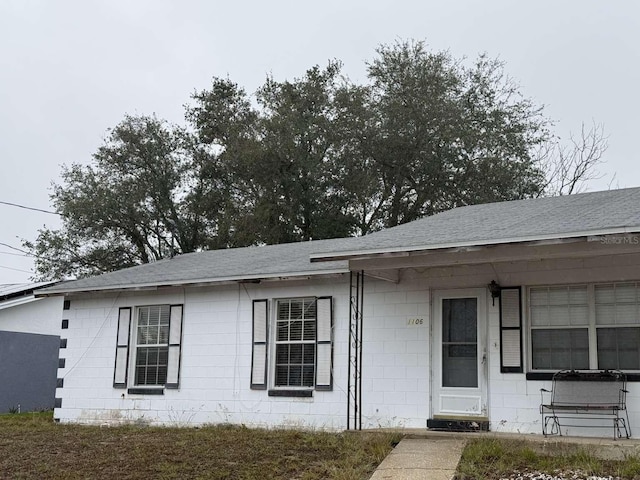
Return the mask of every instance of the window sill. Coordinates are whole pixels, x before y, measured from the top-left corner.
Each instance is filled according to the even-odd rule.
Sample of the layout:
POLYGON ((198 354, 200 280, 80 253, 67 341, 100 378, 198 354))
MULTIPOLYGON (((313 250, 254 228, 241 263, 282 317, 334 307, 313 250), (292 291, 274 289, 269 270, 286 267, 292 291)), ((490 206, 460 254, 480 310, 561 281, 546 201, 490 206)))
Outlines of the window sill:
POLYGON ((307 398, 313 396, 313 390, 296 390, 276 389, 272 389, 268 391, 268 396, 279 397, 292 397, 307 398))
POLYGON ((164 393, 164 388, 137 388, 133 387, 135 388, 129 388, 127 391, 128 394, 155 395, 163 395, 164 393))
MULTIPOLYGON (((530 380, 549 381, 553 379, 554 372, 526 372, 526 380, 530 380)), ((626 373, 626 378, 627 382, 640 382, 640 373, 626 373)))
POLYGON ((541 380, 539 381, 552 380, 554 373, 552 372, 527 372, 526 375, 526 380, 541 380))

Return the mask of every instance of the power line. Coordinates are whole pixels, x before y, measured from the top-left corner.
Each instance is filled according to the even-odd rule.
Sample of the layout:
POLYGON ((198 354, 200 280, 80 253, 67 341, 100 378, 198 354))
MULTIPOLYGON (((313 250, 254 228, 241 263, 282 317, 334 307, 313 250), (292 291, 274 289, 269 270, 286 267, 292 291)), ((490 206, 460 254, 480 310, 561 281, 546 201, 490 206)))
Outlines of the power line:
POLYGON ((32 274, 33 273, 32 271, 28 271, 20 269, 18 269, 1 265, 0 264, 0 268, 16 271, 26 273, 32 274))
MULTIPOLYGON (((20 252, 19 254, 8 252, 0 252, 0 253, 10 255, 22 256, 32 258, 35 256, 26 251, 2 242, 0 242, 0 245, 4 246, 13 250, 20 252)), ((34 272, 1 265, 0 264, 0 268, 14 271, 32 274, 34 272)))
POLYGON ((0 254, 8 255, 25 257, 29 258, 33 258, 33 256, 31 255, 21 253, 17 253, 0 251, 0 254))
POLYGON ((47 210, 31 207, 14 203, 4 201, 0 201, 0 204, 16 207, 29 210, 36 211, 44 213, 56 215, 61 215, 57 212, 55 212, 47 210))
MULTIPOLYGON (((0 246, 4 246, 21 253, 16 254, 8 252, 0 252, 0 254, 14 255, 19 256, 25 257, 33 259, 40 259, 50 261, 52 261, 50 257, 46 257, 38 255, 3 242, 0 242, 0 246)), ((30 273, 32 272, 27 272, 30 273)))
POLYGON ((0 242, 0 245, 19 252, 29 257, 36 257, 37 259, 37 256, 27 251, 10 245, 6 243, 0 242))

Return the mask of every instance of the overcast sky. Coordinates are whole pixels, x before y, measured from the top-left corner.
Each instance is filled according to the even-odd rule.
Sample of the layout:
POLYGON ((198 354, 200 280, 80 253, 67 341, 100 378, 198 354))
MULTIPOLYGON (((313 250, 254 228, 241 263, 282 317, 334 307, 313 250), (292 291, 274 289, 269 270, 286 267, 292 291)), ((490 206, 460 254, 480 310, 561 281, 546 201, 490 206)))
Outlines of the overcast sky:
MULTIPOLYGON (((434 50, 448 49, 455 57, 474 57, 483 51, 506 62, 506 71, 521 85, 522 92, 544 106, 548 116, 556 121, 556 133, 563 137, 579 130, 582 122, 604 124, 610 143, 601 171, 607 176, 590 184, 589 190, 607 189, 614 173, 617 187, 640 186, 637 149, 640 105, 640 1, 539 0, 415 1, 343 0, 304 1, 124 0, 40 0, 0 0, 0 201, 50 210, 50 185, 59 179, 60 165, 90 162, 107 129, 116 125, 126 114, 156 114, 175 123, 182 123, 183 107, 194 90, 207 89, 213 76, 227 76, 252 93, 271 73, 278 81, 302 76, 307 68, 335 58, 344 62, 343 72, 355 81, 364 82, 367 60, 373 59, 377 45, 410 39, 423 40, 434 50)), ((0 243, 20 248, 22 238, 33 240, 42 226, 57 227, 56 216, 0 204, 0 243)), ((29 259, 0 244, 0 283, 27 282, 32 265, 29 259)))

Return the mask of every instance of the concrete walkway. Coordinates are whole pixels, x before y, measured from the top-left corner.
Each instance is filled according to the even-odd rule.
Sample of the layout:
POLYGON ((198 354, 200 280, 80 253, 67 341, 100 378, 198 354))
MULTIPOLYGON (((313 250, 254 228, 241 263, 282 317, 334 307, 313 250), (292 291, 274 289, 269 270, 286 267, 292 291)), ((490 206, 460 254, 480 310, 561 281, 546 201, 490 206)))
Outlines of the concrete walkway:
POLYGON ((457 468, 465 442, 464 438, 441 438, 403 438, 400 442, 382 462, 372 476, 370 480, 451 480, 457 468))
POLYGON ((483 433, 437 432, 417 429, 406 429, 401 431, 407 434, 383 461, 369 480, 452 480, 466 442, 470 438, 490 437, 528 441, 533 449, 542 454, 552 454, 580 448, 603 459, 612 460, 621 460, 630 456, 640 456, 640 441, 636 439, 623 439, 578 437, 530 435, 488 432, 483 433))

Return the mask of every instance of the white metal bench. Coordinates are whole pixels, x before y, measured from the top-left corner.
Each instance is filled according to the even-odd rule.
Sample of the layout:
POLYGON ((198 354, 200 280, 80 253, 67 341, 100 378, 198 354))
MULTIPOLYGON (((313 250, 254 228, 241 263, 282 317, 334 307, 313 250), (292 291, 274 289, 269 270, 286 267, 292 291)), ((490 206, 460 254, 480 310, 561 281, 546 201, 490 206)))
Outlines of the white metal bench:
POLYGON ((614 439, 625 437, 629 438, 631 434, 626 403, 626 374, 617 370, 589 371, 564 370, 558 372, 553 375, 551 390, 541 389, 541 410, 543 435, 562 435, 561 426, 582 427, 603 427, 610 428, 608 424, 603 424, 602 420, 610 419, 613 425, 614 439), (550 397, 550 401, 545 402, 545 398, 550 397), (596 419, 600 422, 589 422, 596 419), (568 419, 571 423, 563 423, 568 419))

